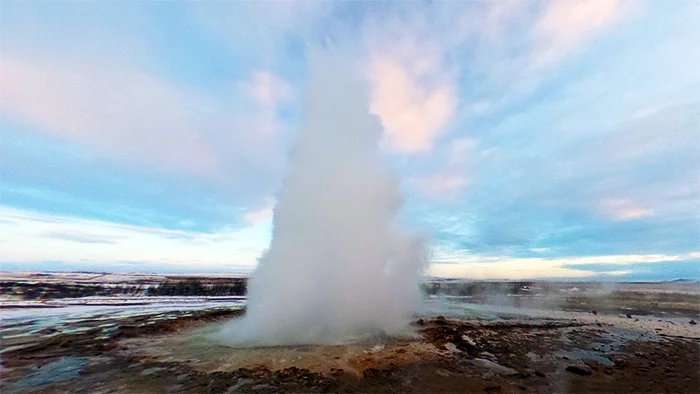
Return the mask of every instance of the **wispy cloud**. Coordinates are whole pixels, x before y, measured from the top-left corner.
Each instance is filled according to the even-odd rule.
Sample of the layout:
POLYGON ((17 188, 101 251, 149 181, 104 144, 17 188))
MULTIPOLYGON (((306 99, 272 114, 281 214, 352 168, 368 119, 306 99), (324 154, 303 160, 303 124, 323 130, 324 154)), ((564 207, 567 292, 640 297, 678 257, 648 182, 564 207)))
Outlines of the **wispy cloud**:
POLYGON ((274 199, 266 199, 264 205, 258 208, 252 209, 247 211, 243 216, 245 221, 250 225, 256 225, 262 223, 269 223, 272 219, 273 215, 274 203, 274 199))
POLYGON ((602 33, 611 25, 620 19, 624 12, 627 12, 631 2, 624 0, 558 0, 543 2, 542 11, 535 23, 533 32, 535 41, 532 57, 535 65, 547 65, 559 60, 572 52, 578 47, 602 33))
POLYGON ((0 253, 4 262, 21 263, 39 263, 49 261, 84 262, 103 267, 115 262, 138 262, 175 267, 186 267, 200 264, 209 267, 218 267, 222 270, 255 266, 258 257, 267 246, 271 228, 269 221, 261 221, 239 229, 225 229, 215 232, 199 232, 172 230, 151 227, 115 224, 110 222, 44 214, 0 206, 0 217, 9 219, 0 223, 0 231, 7 242, 0 244, 0 253))
POLYGON ((378 56, 371 60, 370 75, 372 86, 371 111, 379 116, 383 124, 389 146, 400 152, 409 153, 430 152, 436 140, 445 130, 446 126, 454 114, 456 103, 455 88, 447 81, 435 79, 434 75, 440 71, 432 69, 433 64, 425 65, 421 64, 407 67, 406 62, 395 58, 378 56))
POLYGON ((607 199, 602 201, 600 206, 601 210, 604 215, 613 219, 623 221, 641 219, 655 215, 652 209, 644 207, 633 201, 628 199, 607 199))
POLYGON ((256 101, 260 105, 271 110, 277 110, 279 105, 291 99, 293 95, 292 89, 290 85, 280 77, 268 71, 255 71, 252 75, 248 84, 248 89, 249 93, 256 101))
POLYGON ((459 277, 477 279, 512 279, 557 278, 568 279, 599 278, 603 276, 622 276, 631 274, 639 270, 644 271, 644 266, 663 263, 670 267, 676 263, 680 264, 690 260, 697 260, 697 252, 678 255, 620 255, 576 256, 557 258, 516 258, 509 256, 485 256, 459 252, 436 257, 429 271, 431 275, 443 277, 459 277))
POLYGON ((43 236, 47 238, 53 239, 57 239, 81 243, 92 243, 113 244, 120 238, 93 236, 95 235, 76 233, 54 232, 46 232, 43 236))
POLYGON ((428 18, 438 10, 429 7, 411 6, 401 12, 391 13, 380 20, 369 18, 362 27, 364 36, 363 44, 367 53, 364 61, 370 84, 370 111, 378 116, 383 124, 387 146, 397 152, 409 154, 430 152, 441 136, 447 132, 459 103, 456 70, 448 60, 448 54, 460 44, 459 40, 446 39, 437 25, 431 25, 428 18))
POLYGON ((270 174, 283 160, 283 140, 278 135, 289 127, 281 121, 279 113, 294 98, 292 89, 280 76, 264 71, 253 71, 248 79, 230 85, 233 102, 222 101, 169 81, 134 65, 105 60, 47 59, 39 57, 24 57, 4 52, 0 64, 0 113, 6 118, 30 127, 37 131, 86 148, 101 156, 131 168, 146 167, 164 171, 204 177, 229 187, 251 170, 270 174))
POLYGON ((445 144, 440 156, 444 159, 441 168, 429 174, 417 176, 412 179, 412 183, 416 186, 419 191, 432 199, 440 201, 449 201, 458 198, 463 191, 468 187, 469 180, 469 176, 474 169, 473 167, 476 161, 477 149, 477 144, 475 140, 465 137, 461 137, 452 140, 445 144))
POLYGON ((141 162, 200 173, 211 173, 217 165, 216 158, 198 125, 195 113, 204 109, 205 103, 194 95, 180 90, 145 72, 123 65, 94 62, 63 64, 58 60, 36 59, 28 60, 4 52, 0 64, 0 111, 10 117, 62 138, 90 146, 113 157, 128 157, 141 162))
POLYGON ((417 188, 431 198, 439 200, 448 200, 454 198, 459 191, 466 187, 467 183, 466 176, 462 175, 443 173, 438 173, 413 179, 413 182, 417 188))

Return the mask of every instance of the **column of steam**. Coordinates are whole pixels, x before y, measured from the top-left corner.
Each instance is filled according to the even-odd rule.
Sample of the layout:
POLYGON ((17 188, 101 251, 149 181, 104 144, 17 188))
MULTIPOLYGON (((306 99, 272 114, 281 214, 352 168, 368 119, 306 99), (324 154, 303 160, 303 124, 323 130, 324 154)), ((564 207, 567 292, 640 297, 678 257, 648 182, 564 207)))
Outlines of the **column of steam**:
POLYGON ((369 113, 366 84, 345 59, 317 53, 312 56, 309 85, 304 104, 304 120, 275 209, 273 235, 269 249, 261 259, 249 285, 249 300, 246 315, 227 324, 217 338, 232 344, 244 346, 324 343, 337 343, 379 333, 394 334, 405 329, 420 300, 418 280, 425 258, 422 241, 401 232, 395 220, 402 201, 397 181, 382 158, 378 143, 382 130, 378 119, 369 113))

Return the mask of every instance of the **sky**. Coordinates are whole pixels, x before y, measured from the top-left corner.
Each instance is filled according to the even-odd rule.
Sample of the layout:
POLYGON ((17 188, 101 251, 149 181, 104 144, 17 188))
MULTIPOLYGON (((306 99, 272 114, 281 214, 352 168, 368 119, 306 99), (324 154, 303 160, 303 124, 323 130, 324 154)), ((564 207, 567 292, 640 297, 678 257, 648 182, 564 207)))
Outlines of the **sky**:
POLYGON ((400 181, 405 200, 399 221, 428 239, 430 264, 425 275, 482 279, 580 279, 647 280, 700 278, 700 27, 700 1, 684 0, 670 2, 613 0, 378 2, 80 2, 4 0, 0 2, 0 270, 73 270, 139 272, 250 272, 270 241, 273 206, 302 117, 309 53, 320 49, 345 55, 368 86, 368 111, 378 117, 384 129, 380 149, 400 181))

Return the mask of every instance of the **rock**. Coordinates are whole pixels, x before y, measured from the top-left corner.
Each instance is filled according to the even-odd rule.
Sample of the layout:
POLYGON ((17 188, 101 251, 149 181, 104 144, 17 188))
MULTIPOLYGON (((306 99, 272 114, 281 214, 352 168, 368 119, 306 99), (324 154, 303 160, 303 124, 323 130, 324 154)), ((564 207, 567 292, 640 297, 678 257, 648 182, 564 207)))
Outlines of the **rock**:
POLYGON ((227 391, 227 393, 235 393, 240 391, 243 387, 252 383, 253 383, 253 379, 240 378, 242 379, 238 379, 237 383, 233 386, 230 387, 227 391))
POLYGON ((368 368, 363 371, 363 377, 366 378, 380 378, 386 376, 387 372, 376 368, 368 368))
POLYGON ((496 361, 497 359, 495 355, 489 352, 484 351, 484 352, 479 353, 479 357, 482 358, 487 359, 492 361, 496 361))
POLYGON ((597 370, 598 368, 595 361, 591 360, 584 360, 584 363, 585 365, 593 370, 597 370))
POLYGON ((269 384, 257 384, 259 385, 252 386, 251 389, 252 390, 254 391, 275 390, 275 387, 269 384))
POLYGON ((425 325, 425 323, 424 319, 420 318, 422 319, 418 319, 416 322, 417 325, 421 326, 425 325))
POLYGON ((385 349, 385 345, 381 344, 380 345, 376 345, 370 349, 370 352, 373 353, 379 352, 385 349))
POLYGON ((447 371, 443 369, 437 369, 435 372, 439 375, 443 377, 448 377, 452 375, 447 371))
POLYGON ((592 374, 592 372, 589 368, 585 367, 581 367, 576 365, 571 365, 566 367, 566 371, 582 376, 587 376, 592 374))
POLYGON ((594 315, 597 315, 599 313, 595 310, 593 310, 590 312, 594 315))
POLYGON ((695 325, 698 323, 694 320, 690 320, 689 323, 691 325, 695 325))
POLYGON ((448 342, 450 343, 446 343, 444 346, 449 352, 456 353, 461 353, 462 351, 458 349, 456 345, 454 343, 448 342))
POLYGON ((331 375, 336 376, 342 375, 345 373, 344 369, 340 368, 332 368, 330 369, 331 375))
POLYGON ((162 370, 163 370, 163 368, 157 367, 151 367, 153 368, 148 368, 142 371, 141 374, 141 375, 146 376, 156 373, 162 370))
POLYGON ((526 371, 524 372, 519 372, 518 375, 516 375, 518 378, 525 379, 532 377, 532 374, 530 372, 526 371))
POLYGON ((487 369, 494 373, 506 376, 510 376, 517 375, 518 371, 508 367, 501 365, 489 360, 480 358, 476 358, 470 361, 475 366, 487 369))
POLYGON ((632 315, 628 313, 626 315, 627 318, 631 319, 632 317, 632 315))
POLYGON ((468 344, 474 347, 476 344, 474 340, 467 335, 465 334, 461 336, 461 339, 467 343, 468 344))

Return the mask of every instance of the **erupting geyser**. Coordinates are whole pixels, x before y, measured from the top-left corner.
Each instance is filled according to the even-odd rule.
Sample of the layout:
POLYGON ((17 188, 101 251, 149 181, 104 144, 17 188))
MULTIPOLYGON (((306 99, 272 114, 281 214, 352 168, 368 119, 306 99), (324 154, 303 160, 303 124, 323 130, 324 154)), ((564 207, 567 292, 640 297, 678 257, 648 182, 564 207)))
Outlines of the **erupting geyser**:
POLYGON ((247 312, 242 319, 231 321, 216 335, 218 339, 231 344, 247 346, 268 345, 339 343, 380 333, 395 334, 405 329, 420 300, 418 278, 425 260, 424 246, 419 239, 402 232, 395 221, 401 201, 398 183, 381 156, 379 145, 382 130, 378 119, 369 113, 366 84, 342 59, 317 54, 312 62, 308 92, 305 101, 305 119, 289 164, 289 169, 275 208, 273 236, 269 249, 262 258, 250 282, 247 312))

